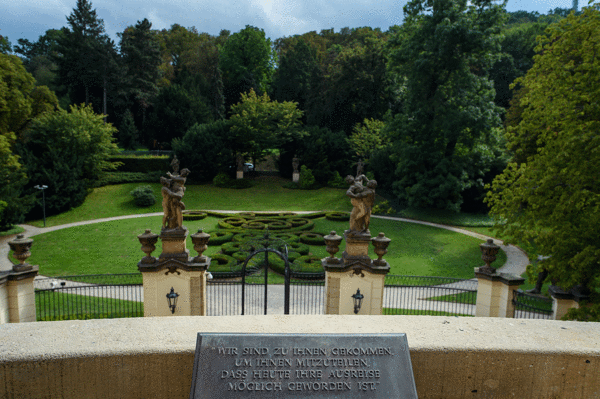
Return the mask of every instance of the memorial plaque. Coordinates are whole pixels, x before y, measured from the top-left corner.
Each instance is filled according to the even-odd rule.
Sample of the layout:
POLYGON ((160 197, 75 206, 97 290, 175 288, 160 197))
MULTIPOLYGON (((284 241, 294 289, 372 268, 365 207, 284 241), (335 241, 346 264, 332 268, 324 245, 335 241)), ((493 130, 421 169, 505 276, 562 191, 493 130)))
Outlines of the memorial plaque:
POLYGON ((197 399, 258 398, 304 397, 319 398, 417 398, 406 334, 256 334, 198 333, 190 398, 197 399))

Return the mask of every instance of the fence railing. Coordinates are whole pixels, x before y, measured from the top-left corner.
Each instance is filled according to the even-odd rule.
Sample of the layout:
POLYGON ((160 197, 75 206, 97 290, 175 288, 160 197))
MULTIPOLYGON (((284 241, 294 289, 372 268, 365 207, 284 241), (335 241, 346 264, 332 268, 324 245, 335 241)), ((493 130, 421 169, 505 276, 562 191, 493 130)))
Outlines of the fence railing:
POLYGON ((34 281, 37 321, 43 321, 82 319, 137 317, 143 316, 142 278, 140 273, 126 274, 90 275, 51 277, 37 277, 34 281))
MULTIPOLYGON (((143 290, 141 273, 129 274, 87 275, 54 277, 38 277, 34 280, 37 319, 41 321, 79 319, 131 317, 143 317, 143 290)), ((388 275, 385 279, 383 306, 383 315, 447 315, 474 316, 477 294, 477 281, 442 277, 388 275)), ((207 282, 207 315, 241 315, 241 277, 225 280, 214 279, 207 282)), ((308 279, 292 278, 290 288, 290 314, 323 314, 325 297, 324 279, 315 278, 308 279)), ((514 293, 515 318, 552 318, 552 300, 518 290, 514 293)), ((245 314, 264 314, 264 285, 257 279, 248 281, 245 292, 245 314)), ((284 284, 268 284, 268 314, 283 314, 284 302, 284 284)))
POLYGON ((385 279, 383 306, 383 314, 392 315, 447 315, 474 316, 477 293, 477 281, 443 277, 388 275, 385 279))
POLYGON ((553 312, 552 303, 554 302, 550 299, 537 295, 525 293, 520 289, 514 291, 513 299, 513 303, 515 307, 515 311, 514 318, 541 319, 548 319, 552 318, 553 312))

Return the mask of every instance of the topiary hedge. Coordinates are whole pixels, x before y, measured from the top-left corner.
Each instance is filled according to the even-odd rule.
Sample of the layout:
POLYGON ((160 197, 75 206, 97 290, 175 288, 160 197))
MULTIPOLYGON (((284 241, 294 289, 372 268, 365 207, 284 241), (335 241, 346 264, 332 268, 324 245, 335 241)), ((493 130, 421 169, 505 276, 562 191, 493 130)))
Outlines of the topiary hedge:
POLYGON ((221 245, 232 240, 234 233, 229 231, 221 230, 215 230, 207 232, 211 236, 208 242, 208 245, 212 246, 221 245))
POLYGON ((187 211, 188 210, 184 211, 183 212, 183 220, 186 221, 190 221, 201 220, 207 217, 207 213, 206 212, 196 211, 191 211, 193 210, 187 211))
POLYGON ((158 171, 164 173, 170 169, 169 160, 169 156, 159 156, 147 155, 143 156, 131 155, 116 155, 109 158, 109 162, 119 162, 123 164, 116 169, 120 172, 139 172, 144 173, 158 171))
POLYGON ((322 234, 317 233, 305 232, 307 233, 302 233, 299 237, 300 242, 301 242, 308 245, 325 245, 325 242, 322 234))
POLYGON ((325 216, 327 220, 338 221, 349 221, 350 217, 350 213, 344 212, 327 212, 325 216))

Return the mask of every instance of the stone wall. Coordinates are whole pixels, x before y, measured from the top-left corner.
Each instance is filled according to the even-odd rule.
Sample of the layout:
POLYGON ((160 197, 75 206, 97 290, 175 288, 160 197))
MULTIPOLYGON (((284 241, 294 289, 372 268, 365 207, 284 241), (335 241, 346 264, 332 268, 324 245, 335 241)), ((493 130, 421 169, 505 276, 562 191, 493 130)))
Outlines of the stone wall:
POLYGON ((0 330, 0 398, 36 397, 89 398, 185 398, 189 396, 197 332, 296 333, 407 333, 413 368, 419 398, 585 398, 600 397, 600 323, 594 323, 486 318, 415 316, 282 316, 162 317, 125 319, 4 324, 0 330))

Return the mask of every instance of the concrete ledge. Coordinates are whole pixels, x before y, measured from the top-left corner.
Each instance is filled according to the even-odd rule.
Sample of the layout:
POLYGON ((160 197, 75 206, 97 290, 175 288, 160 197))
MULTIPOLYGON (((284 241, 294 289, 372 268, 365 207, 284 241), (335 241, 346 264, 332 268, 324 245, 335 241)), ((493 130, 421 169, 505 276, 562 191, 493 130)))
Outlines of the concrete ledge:
POLYGON ((170 317, 7 324, 0 326, 0 398, 36 397, 89 398, 185 398, 189 396, 196 338, 197 332, 340 333, 369 333, 402 332, 407 334, 419 398, 587 398, 600 397, 600 323, 589 323, 537 320, 411 316, 222 316, 218 317, 170 317))

